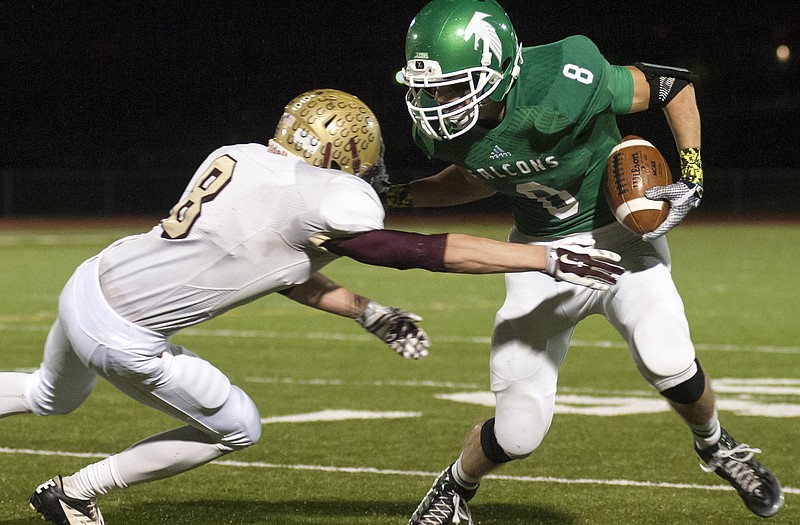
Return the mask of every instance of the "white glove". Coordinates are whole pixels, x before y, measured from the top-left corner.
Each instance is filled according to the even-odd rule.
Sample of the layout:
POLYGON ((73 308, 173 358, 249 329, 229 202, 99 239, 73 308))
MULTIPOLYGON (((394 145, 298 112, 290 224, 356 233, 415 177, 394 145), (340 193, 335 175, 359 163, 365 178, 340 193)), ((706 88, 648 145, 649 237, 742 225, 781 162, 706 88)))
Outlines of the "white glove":
POLYGON ((620 257, 617 253, 606 250, 594 249, 595 239, 588 237, 575 237, 557 241, 548 248, 547 266, 544 272, 558 279, 597 290, 605 290, 616 283, 617 277, 624 272, 624 268, 614 263, 620 261, 620 257))
POLYGON ((682 179, 674 183, 666 186, 657 186, 645 191, 645 196, 650 200, 668 200, 670 207, 668 216, 660 226, 651 232, 644 234, 641 238, 646 241, 651 241, 665 234, 680 223, 691 210, 699 206, 703 192, 703 186, 682 179))
POLYGON ((370 301, 362 314, 355 319, 358 324, 390 346, 398 354, 405 358, 419 359, 427 356, 430 345, 430 341, 426 332, 416 325, 423 319, 419 316, 395 307, 389 307, 370 301))

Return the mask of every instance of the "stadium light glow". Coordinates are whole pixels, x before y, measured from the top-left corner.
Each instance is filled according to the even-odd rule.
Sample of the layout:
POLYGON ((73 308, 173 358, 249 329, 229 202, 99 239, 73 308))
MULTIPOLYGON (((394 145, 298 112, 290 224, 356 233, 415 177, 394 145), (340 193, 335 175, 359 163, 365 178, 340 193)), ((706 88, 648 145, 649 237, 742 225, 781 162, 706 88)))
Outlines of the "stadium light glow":
POLYGON ((783 64, 788 63, 791 57, 791 53, 789 47, 786 45, 779 45, 776 49, 776 58, 778 62, 783 64))

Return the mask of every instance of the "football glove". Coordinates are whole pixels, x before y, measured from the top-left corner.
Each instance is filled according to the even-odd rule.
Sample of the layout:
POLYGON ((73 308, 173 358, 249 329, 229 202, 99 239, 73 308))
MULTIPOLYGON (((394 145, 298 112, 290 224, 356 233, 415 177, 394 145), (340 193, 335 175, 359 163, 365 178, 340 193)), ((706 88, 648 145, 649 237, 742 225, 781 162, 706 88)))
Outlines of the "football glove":
POLYGON ((380 148, 380 152, 379 159, 360 177, 368 182, 379 196, 386 192, 386 191, 390 186, 389 178, 384 160, 385 146, 382 138, 381 137, 380 148))
POLYGON ((404 358, 419 359, 427 356, 430 343, 428 335, 416 324, 423 319, 415 314, 393 307, 389 307, 370 301, 362 314, 355 319, 358 324, 390 346, 393 350, 404 358))
POLYGON ((657 186, 645 191, 645 196, 650 200, 665 200, 669 202, 670 208, 667 218, 653 231, 643 235, 642 240, 651 241, 665 234, 684 220, 690 211, 700 205, 703 192, 703 187, 688 180, 681 179, 674 183, 666 186, 657 186))
POLYGON ((549 248, 547 266, 544 272, 558 279, 597 290, 605 290, 616 283, 617 277, 624 272, 624 268, 614 263, 620 262, 620 256, 615 252, 593 248, 595 239, 587 237, 575 237, 557 241, 549 248))
POLYGON ((381 202, 385 208, 408 208, 412 206, 412 199, 408 189, 408 184, 391 184, 384 159, 385 148, 383 139, 381 139, 380 157, 361 177, 367 181, 378 195, 381 202))

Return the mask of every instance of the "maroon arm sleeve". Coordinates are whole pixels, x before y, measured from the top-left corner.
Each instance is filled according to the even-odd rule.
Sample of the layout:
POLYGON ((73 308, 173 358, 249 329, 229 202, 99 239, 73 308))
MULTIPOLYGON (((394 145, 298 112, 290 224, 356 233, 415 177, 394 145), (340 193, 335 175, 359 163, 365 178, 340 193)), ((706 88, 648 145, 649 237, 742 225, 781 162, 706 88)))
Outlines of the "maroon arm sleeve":
POLYGON ((447 234, 436 234, 430 235, 392 230, 372 230, 349 238, 329 239, 320 245, 335 255, 345 256, 366 264, 403 269, 419 268, 435 272, 445 272, 444 256, 447 234))

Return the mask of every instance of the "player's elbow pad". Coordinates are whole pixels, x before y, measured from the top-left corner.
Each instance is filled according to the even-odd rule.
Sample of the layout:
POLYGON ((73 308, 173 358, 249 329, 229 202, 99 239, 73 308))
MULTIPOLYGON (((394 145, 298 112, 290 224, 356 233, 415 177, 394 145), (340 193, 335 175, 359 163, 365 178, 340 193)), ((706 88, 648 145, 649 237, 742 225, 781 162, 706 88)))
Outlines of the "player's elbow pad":
POLYGON ((643 72, 650 87, 650 97, 649 108, 664 107, 683 89, 690 84, 696 82, 698 76, 686 69, 641 62, 637 62, 633 65, 643 72))

